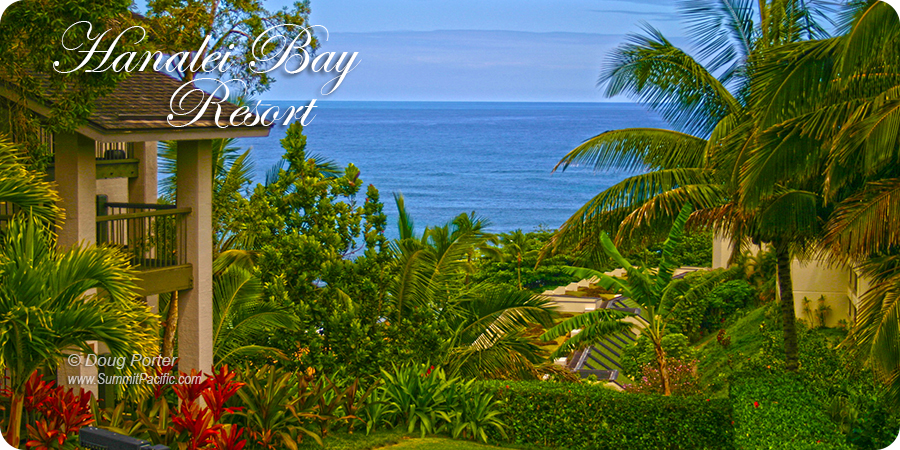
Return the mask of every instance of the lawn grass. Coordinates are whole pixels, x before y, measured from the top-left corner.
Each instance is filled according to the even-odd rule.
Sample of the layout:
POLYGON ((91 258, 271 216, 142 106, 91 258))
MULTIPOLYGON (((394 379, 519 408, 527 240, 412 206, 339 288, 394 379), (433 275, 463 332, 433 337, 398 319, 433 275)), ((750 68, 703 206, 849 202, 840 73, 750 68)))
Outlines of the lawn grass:
POLYGON ((303 450, 350 450, 367 450, 377 448, 381 448, 398 443, 407 438, 408 435, 403 428, 397 428, 393 430, 383 430, 372 432, 370 435, 366 435, 365 430, 359 430, 351 434, 343 432, 328 435, 323 441, 324 447, 320 446, 311 439, 305 439, 303 445, 298 447, 303 450))
POLYGON ((476 450, 497 449, 502 448, 472 442, 455 440, 447 438, 433 437, 425 438, 410 438, 392 446, 386 447, 386 449, 409 450, 422 450, 426 449, 441 450, 476 450))
MULTIPOLYGON (((358 431, 352 434, 341 432, 329 435, 323 440, 324 448, 311 439, 307 439, 298 447, 302 450, 361 450, 384 449, 433 449, 462 450, 482 450, 504 448, 465 441, 455 440, 443 437, 430 436, 425 438, 420 438, 418 434, 410 435, 402 426, 391 430, 382 430, 366 435, 364 430, 358 431)), ((529 447, 530 450, 537 447, 529 447)))
POLYGON ((765 310, 771 306, 765 305, 752 310, 729 326, 725 328, 726 335, 732 339, 730 343, 726 348, 719 344, 716 334, 710 334, 695 346, 704 353, 698 368, 701 375, 701 383, 709 385, 714 392, 710 395, 715 397, 727 394, 726 386, 722 382, 724 377, 728 376, 742 365, 750 356, 758 353, 765 342, 759 337, 760 325, 765 319, 765 310))

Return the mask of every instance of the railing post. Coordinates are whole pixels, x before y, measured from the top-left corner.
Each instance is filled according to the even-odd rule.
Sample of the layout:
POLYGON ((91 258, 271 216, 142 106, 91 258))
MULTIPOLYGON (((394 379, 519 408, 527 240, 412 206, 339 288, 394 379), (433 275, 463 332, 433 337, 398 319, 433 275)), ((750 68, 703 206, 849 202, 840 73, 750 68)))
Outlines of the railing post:
MULTIPOLYGON (((106 195, 96 195, 96 216, 99 217, 108 215, 108 206, 107 208, 108 198, 106 195)), ((101 222, 97 224, 97 233, 96 242, 99 244, 109 242, 108 231, 109 222, 101 222)))

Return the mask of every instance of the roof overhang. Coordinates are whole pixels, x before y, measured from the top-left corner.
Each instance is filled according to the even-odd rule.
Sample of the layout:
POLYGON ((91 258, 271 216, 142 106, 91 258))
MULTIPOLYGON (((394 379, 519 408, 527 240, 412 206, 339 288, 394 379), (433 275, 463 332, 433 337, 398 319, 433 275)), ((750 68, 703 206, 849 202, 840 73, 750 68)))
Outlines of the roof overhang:
MULTIPOLYGON (((89 119, 86 124, 82 125, 75 129, 76 132, 95 141, 103 143, 124 142, 139 142, 173 140, 195 140, 258 137, 268 137, 271 127, 262 125, 250 126, 231 126, 222 128, 213 126, 196 126, 179 128, 174 126, 150 128, 127 128, 105 129, 89 119)), ((45 118, 50 116, 51 108, 42 102, 27 95, 24 99, 25 105, 28 109, 45 118)), ((23 101, 22 95, 13 91, 4 83, 0 83, 0 96, 14 102, 23 101)))

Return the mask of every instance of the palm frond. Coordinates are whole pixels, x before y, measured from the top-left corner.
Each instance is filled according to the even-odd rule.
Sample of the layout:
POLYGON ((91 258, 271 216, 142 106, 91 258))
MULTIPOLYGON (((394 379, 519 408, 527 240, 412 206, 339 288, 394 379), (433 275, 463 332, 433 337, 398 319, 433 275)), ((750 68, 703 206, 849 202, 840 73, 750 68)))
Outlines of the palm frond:
POLYGON ((701 167, 705 154, 706 140, 691 135, 671 130, 647 128, 629 128, 617 130, 608 131, 589 139, 571 151, 554 167, 554 171, 561 167, 564 171, 571 165, 587 164, 597 171, 615 169, 627 171, 686 168, 694 168, 701 167))
MULTIPOLYGON (((547 330, 541 335, 541 339, 547 341, 552 340, 567 334, 574 330, 591 328, 595 326, 621 322, 620 319, 630 316, 629 313, 617 310, 607 309, 599 309, 578 315, 566 320, 547 330)), ((600 334, 605 334, 612 330, 619 330, 621 329, 611 325, 600 334)))
POLYGON ((699 63, 683 51, 674 46, 657 30, 649 26, 644 26, 644 34, 630 35, 627 42, 613 52, 601 77, 601 82, 607 84, 606 96, 627 95, 656 110, 676 128, 695 135, 708 135, 722 117, 740 110, 742 106, 721 82, 699 63))
POLYGON ((698 56, 708 62, 708 68, 713 73, 725 67, 723 79, 728 80, 753 51, 756 38, 754 34, 753 0, 688 0, 679 3, 679 12, 684 17, 689 37, 698 44, 698 56))
POLYGON ((16 209, 23 213, 32 215, 47 223, 51 223, 62 218, 62 211, 56 206, 60 199, 50 183, 45 182, 42 176, 27 169, 21 160, 18 148, 4 137, 0 135, 0 209, 4 214, 15 213, 16 209))
POLYGON ((826 232, 823 242, 824 246, 832 250, 835 255, 844 255, 853 259, 860 259, 872 255, 888 253, 892 249, 900 247, 900 230, 896 225, 900 220, 900 177, 870 182, 859 191, 839 204, 825 226, 826 232))

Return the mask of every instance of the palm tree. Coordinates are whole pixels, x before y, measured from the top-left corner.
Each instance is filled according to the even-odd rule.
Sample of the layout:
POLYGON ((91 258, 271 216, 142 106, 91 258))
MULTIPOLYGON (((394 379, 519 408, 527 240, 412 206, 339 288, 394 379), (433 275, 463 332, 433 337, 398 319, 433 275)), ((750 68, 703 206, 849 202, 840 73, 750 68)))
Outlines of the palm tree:
POLYGON ((239 252, 232 250, 221 254, 214 262, 213 311, 214 329, 213 333, 214 351, 214 360, 217 365, 236 363, 238 358, 261 354, 276 357, 286 357, 281 351, 274 348, 252 343, 258 342, 274 331, 295 329, 298 320, 291 312, 265 301, 262 284, 252 271, 252 264, 239 252))
POLYGON ((525 335, 527 328, 535 323, 546 328, 552 326, 556 311, 547 298, 504 286, 479 285, 471 287, 455 304, 455 315, 449 320, 454 331, 451 349, 447 363, 451 372, 470 378, 490 378, 523 379, 536 378, 536 366, 545 359, 546 352, 534 343, 533 339, 525 335))
POLYGON ((758 124, 763 149, 742 168, 744 195, 751 202, 779 188, 788 180, 816 178, 825 180, 821 195, 835 208, 824 226, 823 250, 831 260, 857 266, 872 280, 873 288, 861 297, 856 323, 845 345, 855 350, 890 387, 896 401, 900 402, 900 304, 895 300, 900 281, 897 266, 900 236, 895 225, 900 219, 900 153, 897 149, 900 135, 896 94, 900 81, 897 63, 900 59, 900 23, 894 10, 882 1, 853 2, 845 17, 844 36, 795 44, 774 55, 769 66, 761 68, 758 124))
POLYGON ((467 275, 472 272, 471 256, 477 249, 485 247, 493 236, 483 231, 485 221, 467 213, 442 226, 427 227, 421 236, 416 236, 413 221, 406 209, 403 196, 398 193, 395 197, 399 214, 400 238, 390 244, 395 257, 392 270, 395 274, 388 287, 388 299, 396 311, 398 323, 406 317, 413 308, 431 312, 436 321, 444 321, 452 328, 453 334, 447 345, 447 363, 452 369, 468 375, 491 376, 509 375, 523 377, 528 373, 534 373, 534 364, 542 360, 542 350, 523 335, 526 326, 531 323, 549 325, 554 313, 546 300, 524 291, 518 292, 482 283, 474 284, 467 283, 467 275))
MULTIPOLYGON (((8 428, 6 436, 12 446, 18 445, 20 433, 25 381, 37 370, 61 363, 68 351, 94 352, 85 342, 92 340, 105 344, 113 357, 129 357, 134 354, 151 355, 158 349, 157 318, 136 296, 133 279, 124 255, 112 248, 75 246, 64 250, 58 249, 52 232, 35 218, 22 215, 9 221, 0 249, 0 366, 8 372, 12 397, 8 428)), ((135 369, 127 366, 124 371, 131 374, 135 369)))
POLYGON ((19 149, 4 136, 0 135, 0 219, 6 219, 16 211, 25 211, 45 222, 49 223, 61 219, 61 212, 56 205, 60 199, 49 183, 43 181, 43 175, 28 170, 22 162, 19 149))
MULTIPOLYGON (((213 180, 213 218, 215 249, 217 254, 234 247, 235 243, 239 236, 233 227, 237 213, 246 201, 244 193, 249 190, 250 178, 253 168, 249 149, 242 152, 233 138, 212 140, 213 180)), ((159 146, 160 168, 164 177, 160 184, 160 195, 163 200, 169 202, 175 202, 177 153, 177 141, 162 141, 159 146)))
MULTIPOLYGON (((635 266, 623 257, 607 234, 603 232, 600 237, 603 251, 626 271, 626 279, 622 280, 591 269, 573 268, 572 273, 580 277, 596 279, 598 285, 611 292, 634 300, 641 308, 641 314, 648 323, 640 332, 649 338, 655 349, 657 367, 659 371, 664 395, 671 395, 666 353, 662 346, 662 339, 666 334, 672 311, 677 310, 683 301, 689 304, 706 294, 718 283, 731 276, 736 269, 718 272, 693 285, 685 279, 673 279, 674 272, 680 265, 675 256, 683 238, 684 228, 691 211, 690 205, 686 205, 678 215, 664 244, 658 270, 635 266)), ((573 317, 546 331, 540 338, 547 340, 555 339, 577 329, 582 330, 566 341, 556 351, 552 357, 565 356, 574 350, 582 349, 614 334, 633 329, 635 325, 633 321, 625 320, 632 315, 618 310, 600 309, 573 317)))
POLYGON ((804 248, 822 212, 815 192, 802 185, 786 185, 750 204, 741 200, 741 167, 759 145, 752 97, 759 66, 776 48, 806 39, 824 36, 816 3, 793 0, 760 1, 756 6, 749 0, 693 0, 685 3, 684 12, 704 65, 670 43, 661 33, 647 26, 643 35, 635 35, 613 53, 610 66, 601 76, 609 96, 628 94, 661 114, 676 130, 638 128, 610 131, 591 138, 564 157, 556 168, 584 162, 598 170, 619 169, 646 171, 629 178, 598 194, 571 217, 554 236, 543 254, 561 249, 589 249, 605 230, 617 230, 616 241, 621 244, 637 239, 653 239, 660 235, 683 205, 690 203, 698 208, 693 223, 713 227, 731 236, 735 257, 749 241, 773 243, 779 260, 779 289, 781 294, 787 369, 796 371, 797 343, 790 266, 795 250, 804 248), (783 227, 774 227, 787 210, 796 219, 783 227))
POLYGON ((54 366, 62 360, 65 351, 79 350, 91 353, 85 341, 95 340, 106 344, 113 355, 153 354, 156 344, 156 319, 145 305, 135 299, 133 280, 124 256, 111 248, 73 246, 69 249, 58 249, 49 223, 61 220, 63 215, 55 206, 58 196, 48 183, 41 181, 42 176, 28 170, 19 162, 17 148, 5 140, 0 140, 0 205, 13 205, 0 236, 0 370, 5 370, 9 377, 12 399, 6 438, 15 447, 20 439, 24 384, 35 370, 54 366))
POLYGON ((519 290, 523 289, 521 274, 522 264, 525 259, 530 257, 534 257, 538 255, 537 243, 534 238, 529 238, 520 228, 510 233, 504 233, 500 235, 500 240, 501 246, 494 258, 503 261, 516 260, 517 286, 519 290))

